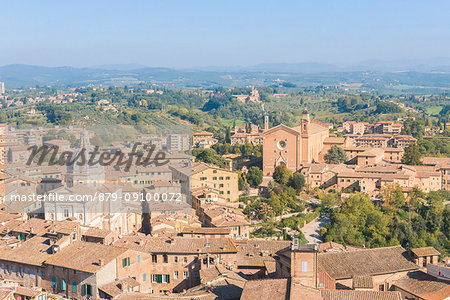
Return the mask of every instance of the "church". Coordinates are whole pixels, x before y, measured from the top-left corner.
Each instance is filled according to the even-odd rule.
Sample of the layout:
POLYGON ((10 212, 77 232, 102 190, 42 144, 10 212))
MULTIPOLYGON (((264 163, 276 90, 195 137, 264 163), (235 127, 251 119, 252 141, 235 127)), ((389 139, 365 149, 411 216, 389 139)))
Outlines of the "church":
POLYGON ((276 166, 282 163, 286 165, 286 167, 294 172, 300 169, 301 165, 305 163, 317 162, 322 157, 326 147, 324 147, 324 142, 329 136, 329 126, 316 120, 310 120, 309 112, 305 109, 302 113, 301 125, 291 128, 282 124, 266 130, 263 135, 263 176, 272 176, 276 166))

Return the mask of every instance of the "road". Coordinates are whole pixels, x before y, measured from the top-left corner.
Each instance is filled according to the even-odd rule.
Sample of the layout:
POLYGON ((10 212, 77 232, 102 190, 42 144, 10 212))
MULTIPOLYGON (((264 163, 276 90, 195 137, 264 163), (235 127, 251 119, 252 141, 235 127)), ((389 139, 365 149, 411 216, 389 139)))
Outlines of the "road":
POLYGON ((329 222, 329 217, 328 215, 326 216, 321 216, 309 223, 304 227, 301 230, 305 236, 305 237, 308 241, 308 243, 317 243, 319 244, 323 242, 321 239, 319 231, 320 231, 320 228, 325 227, 329 222))

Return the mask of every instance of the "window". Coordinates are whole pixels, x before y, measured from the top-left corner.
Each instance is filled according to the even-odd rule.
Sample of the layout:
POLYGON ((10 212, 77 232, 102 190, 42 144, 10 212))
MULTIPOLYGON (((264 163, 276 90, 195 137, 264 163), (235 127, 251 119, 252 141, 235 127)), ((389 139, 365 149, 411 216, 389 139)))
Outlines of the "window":
POLYGON ((137 262, 140 263, 141 261, 141 255, 138 255, 137 258, 137 262))
POLYGON ((93 295, 92 286, 88 284, 84 284, 82 287, 83 296, 84 295, 92 296, 93 295))
POLYGON ((147 274, 145 272, 143 275, 143 282, 146 282, 147 278, 147 274))
POLYGON ((56 277, 52 277, 52 285, 51 283, 52 288, 56 288, 56 277))
POLYGON ((170 275, 166 274, 152 274, 152 283, 170 283, 170 275))
POLYGON ((153 283, 157 283, 157 275, 156 274, 152 274, 151 277, 152 284, 153 283))
POLYGON ((157 263, 157 255, 153 254, 152 255, 152 261, 153 263, 157 263))
POLYGON ((162 275, 163 284, 164 283, 170 283, 170 275, 166 274, 162 275))
POLYGON ((63 214, 64 214, 64 218, 68 218, 69 216, 69 210, 68 209, 64 209, 63 214))
POLYGON ((174 258, 174 262, 177 263, 178 263, 178 257, 176 255, 174 258))
POLYGON ((128 258, 124 258, 123 257, 122 262, 123 267, 130 266, 130 257, 126 257, 128 258))
POLYGON ((73 293, 77 293, 77 282, 73 281, 72 284, 72 291, 73 293))
POLYGON ((187 257, 184 257, 184 263, 187 263, 188 261, 187 257))
POLYGON ((67 289, 66 281, 65 279, 61 279, 61 291, 66 291, 67 289))
POLYGON ((302 261, 301 264, 301 272, 306 272, 308 271, 307 268, 308 270, 307 265, 307 261, 302 261))
POLYGON ((163 256, 163 261, 164 263, 168 263, 168 257, 165 253, 163 256))
POLYGON ((183 278, 186 279, 188 278, 188 272, 187 271, 183 271, 183 278))
POLYGON ((178 279, 179 273, 178 271, 174 271, 174 279, 178 279))

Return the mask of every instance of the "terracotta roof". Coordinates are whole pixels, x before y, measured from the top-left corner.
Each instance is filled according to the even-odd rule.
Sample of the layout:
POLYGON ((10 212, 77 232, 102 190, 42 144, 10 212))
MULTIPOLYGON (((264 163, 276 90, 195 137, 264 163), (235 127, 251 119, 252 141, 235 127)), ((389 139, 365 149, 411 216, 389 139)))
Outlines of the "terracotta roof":
POLYGON ((223 169, 213 165, 207 164, 203 162, 194 162, 192 165, 192 175, 196 174, 208 169, 217 169, 221 170, 225 172, 232 172, 225 169, 223 169))
POLYGON ((0 210, 0 224, 6 222, 13 220, 18 220, 22 218, 22 215, 18 214, 13 214, 7 213, 3 211, 0 210))
POLYGON ((426 165, 434 165, 445 164, 449 164, 450 162, 450 158, 446 158, 428 157, 423 157, 422 160, 423 164, 426 165))
POLYGON ((311 300, 323 300, 320 290, 305 286, 298 282, 293 281, 290 287, 290 298, 288 299, 295 300, 302 300, 306 299, 311 300))
POLYGON ((49 258, 51 255, 49 250, 50 246, 50 240, 47 238, 35 236, 20 244, 16 248, 12 248, 6 245, 0 248, 0 259, 6 261, 16 262, 18 263, 39 266, 41 266, 45 260, 49 258))
POLYGON ((344 245, 333 242, 327 242, 319 244, 319 252, 334 251, 341 251, 345 250, 345 246, 342 246, 344 245))
POLYGON ((116 299, 119 300, 156 300, 160 299, 167 300, 196 300, 194 299, 203 300, 214 300, 218 297, 209 291, 199 290, 201 291, 191 291, 184 293, 175 293, 166 295, 164 294, 159 295, 157 294, 142 293, 136 292, 128 292, 120 294, 116 299))
POLYGON ((354 276, 352 279, 352 284, 354 289, 359 288, 373 289, 374 285, 373 284, 373 277, 371 276, 354 276))
POLYGON ((182 234, 209 234, 218 235, 216 234, 226 235, 230 234, 231 229, 230 228, 222 227, 224 228, 208 227, 200 227, 196 228, 190 227, 184 227, 182 231, 182 234))
POLYGON ((344 144, 345 140, 345 138, 341 137, 326 137, 323 143, 325 144, 329 143, 330 144, 344 144))
POLYGON ((13 296, 13 290, 9 288, 1 287, 0 290, 0 300, 9 299, 14 299, 13 296))
POLYGON ((104 229, 95 228, 91 228, 84 233, 83 232, 83 236, 100 238, 104 238, 108 236, 108 235, 112 233, 112 231, 104 229))
POLYGON ((450 285, 448 281, 439 280, 421 271, 417 271, 413 272, 409 272, 407 277, 397 280, 391 284, 395 286, 414 295, 423 299, 430 300, 434 300, 447 299, 450 295, 450 285))
POLYGON ((426 256, 431 256, 440 255, 440 251, 439 253, 435 248, 430 246, 431 247, 427 247, 415 248, 410 249, 412 253, 419 257, 426 256))
POLYGON ((204 253, 234 253, 238 251, 232 240, 227 238, 194 238, 176 237, 172 238, 160 237, 154 237, 137 235, 135 236, 125 236, 114 243, 115 246, 125 247, 131 249, 144 252, 153 253, 187 253, 191 254, 204 253))
POLYGON ((381 135, 372 134, 368 135, 364 135, 356 138, 356 140, 375 140, 373 139, 380 140, 386 140, 390 139, 390 136, 388 135, 381 135))
POLYGON ((18 225, 10 229, 11 231, 23 233, 32 233, 36 235, 42 235, 46 233, 47 232, 47 228, 52 224, 52 221, 48 220, 40 219, 36 218, 32 218, 24 222, 23 221, 17 224, 18 225))
POLYGON ((275 253, 291 245, 291 241, 276 241, 253 239, 248 240, 236 240, 235 244, 238 249, 238 252, 236 258, 238 265, 243 266, 252 266, 265 267, 265 261, 274 261, 273 257, 275 253))
POLYGON ((404 257, 406 250, 400 246, 395 246, 393 247, 389 247, 369 249, 364 249, 346 252, 327 252, 318 254, 319 266, 319 272, 326 272, 334 279, 344 279, 362 275, 372 275, 392 273, 403 271, 417 270, 418 266, 404 257))
POLYGON ((125 277, 127 278, 124 278, 102 286, 98 288, 107 294, 113 297, 115 297, 121 294, 122 294, 123 290, 127 290, 129 287, 133 287, 140 286, 139 282, 138 282, 134 279, 129 277, 125 277), (122 285, 122 288, 119 288, 119 285, 122 285))
POLYGON ((288 279, 269 279, 265 280, 253 280, 247 281, 245 285, 241 296, 241 300, 256 300, 254 299, 263 300, 288 299, 289 281, 288 279))
POLYGON ((14 294, 19 295, 25 296, 27 297, 34 298, 43 293, 43 292, 38 290, 26 287, 21 286, 17 286, 15 289, 14 294))
POLYGON ((195 133, 194 132, 193 136, 213 136, 213 133, 205 131, 201 131, 203 132, 195 133))
POLYGON ((94 243, 82 242, 76 242, 67 246, 46 260, 46 264, 90 273, 95 273, 102 268, 108 263, 128 250, 123 248, 94 243), (101 259, 103 263, 99 263, 101 259))
POLYGON ((321 295, 324 300, 402 300, 400 292, 391 292, 369 291, 365 291, 343 290, 322 290, 321 295))

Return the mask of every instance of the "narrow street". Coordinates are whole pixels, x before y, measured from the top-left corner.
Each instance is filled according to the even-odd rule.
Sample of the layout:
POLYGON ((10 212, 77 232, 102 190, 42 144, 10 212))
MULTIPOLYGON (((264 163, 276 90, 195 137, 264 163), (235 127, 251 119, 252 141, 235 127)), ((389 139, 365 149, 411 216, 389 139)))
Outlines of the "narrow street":
POLYGON ((308 243, 317 243, 319 244, 323 242, 321 239, 319 231, 320 231, 320 228, 325 227, 329 222, 329 216, 327 215, 325 216, 320 216, 316 219, 309 223, 304 227, 301 230, 305 236, 305 237, 308 241, 308 243))

